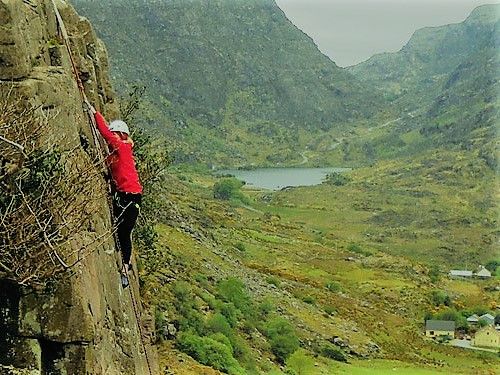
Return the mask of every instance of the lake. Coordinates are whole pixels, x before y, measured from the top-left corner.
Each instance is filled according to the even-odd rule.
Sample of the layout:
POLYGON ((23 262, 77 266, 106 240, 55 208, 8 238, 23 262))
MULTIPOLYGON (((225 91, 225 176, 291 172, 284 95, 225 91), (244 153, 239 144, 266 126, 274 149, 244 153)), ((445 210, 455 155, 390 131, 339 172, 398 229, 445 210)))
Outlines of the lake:
POLYGON ((272 190, 279 190, 285 187, 294 186, 309 186, 321 184, 327 175, 334 172, 343 172, 350 171, 350 168, 337 168, 331 167, 329 168, 262 168, 250 170, 241 170, 231 169, 218 171, 217 174, 222 175, 233 175, 238 179, 246 182, 247 186, 262 188, 272 190))

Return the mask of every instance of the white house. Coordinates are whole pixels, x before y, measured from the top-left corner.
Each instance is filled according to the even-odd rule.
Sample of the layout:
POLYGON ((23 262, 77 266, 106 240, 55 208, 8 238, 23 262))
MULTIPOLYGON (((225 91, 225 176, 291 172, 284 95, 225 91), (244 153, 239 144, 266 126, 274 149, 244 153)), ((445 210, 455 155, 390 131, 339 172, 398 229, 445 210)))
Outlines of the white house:
POLYGON ((483 278, 490 278, 491 276, 491 272, 489 270, 482 266, 481 265, 479 270, 475 275, 476 277, 483 278))
POLYGON ((469 278, 473 276, 473 272, 472 271, 464 270, 451 270, 450 273, 450 277, 455 278, 469 278))

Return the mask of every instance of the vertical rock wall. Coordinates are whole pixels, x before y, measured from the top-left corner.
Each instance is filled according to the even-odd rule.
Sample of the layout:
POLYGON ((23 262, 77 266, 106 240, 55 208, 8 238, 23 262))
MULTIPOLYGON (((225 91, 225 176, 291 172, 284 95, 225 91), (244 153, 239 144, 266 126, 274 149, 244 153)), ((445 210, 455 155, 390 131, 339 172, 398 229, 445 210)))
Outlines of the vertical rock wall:
MULTIPOLYGON (((0 280, 0 373, 59 374, 149 374, 129 292, 121 288, 119 278, 119 255, 115 250, 113 239, 109 237, 73 270, 73 276, 57 283, 49 290, 38 292, 0 280)), ((52 0, 0 0, 0 94, 11 90, 51 116, 44 133, 46 137, 57 137, 61 149, 76 149, 76 162, 90 165, 92 150, 84 151, 82 139, 92 140, 92 135, 72 71, 68 54, 59 35, 52 0)), ((111 120, 117 113, 117 104, 108 78, 107 57, 103 44, 96 37, 89 22, 76 14, 72 7, 62 0, 56 0, 57 4, 70 35, 72 49, 89 99, 111 120)), ((104 180, 97 175, 94 188, 102 192, 98 210, 89 213, 88 223, 77 233, 80 238, 98 238, 111 231, 111 223, 104 180)), ((137 281, 134 277, 132 284, 137 299, 137 281)), ((154 360, 154 351, 149 347, 149 359, 154 360)), ((78 249, 78 240, 68 246, 78 249)), ((159 373, 152 363, 154 375, 159 373)))

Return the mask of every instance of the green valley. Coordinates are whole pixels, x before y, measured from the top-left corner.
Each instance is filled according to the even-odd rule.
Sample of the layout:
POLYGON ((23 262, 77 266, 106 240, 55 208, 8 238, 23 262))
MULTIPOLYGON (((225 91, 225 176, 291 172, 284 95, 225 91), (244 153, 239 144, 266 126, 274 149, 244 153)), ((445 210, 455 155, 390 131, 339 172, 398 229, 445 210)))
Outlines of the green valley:
MULTIPOLYGON (((391 371, 396 367, 402 374, 423 373, 488 374, 498 368, 494 354, 469 352, 423 339, 423 320, 426 313, 442 313, 451 309, 483 309, 494 312, 500 293, 494 289, 498 279, 486 281, 453 281, 446 276, 452 266, 481 260, 485 263, 495 256, 495 248, 486 242, 481 248, 474 248, 477 242, 492 236, 495 229, 471 224, 471 230, 465 230, 462 221, 468 216, 463 204, 470 197, 458 187, 429 183, 426 190, 388 180, 389 189, 368 183, 367 171, 354 172, 349 183, 342 186, 324 184, 314 187, 289 189, 275 193, 244 188, 241 195, 229 201, 213 199, 213 186, 219 180, 209 175, 173 169, 167 180, 165 222, 158 225, 160 254, 164 266, 143 274, 143 292, 147 302, 155 304, 159 318, 157 333, 165 339, 159 344, 162 364, 176 374, 202 373, 207 370, 179 352, 187 350, 179 333, 168 333, 168 325, 205 338, 222 333, 230 339, 228 345, 243 371, 205 359, 202 351, 188 348, 187 352, 198 361, 231 373, 281 373, 273 362, 281 362, 271 337, 267 336, 267 326, 278 317, 285 317, 292 325, 304 351, 296 353, 300 363, 310 361, 314 366, 303 374, 367 373, 391 371), (452 297, 450 306, 434 304, 432 296, 436 289, 452 297), (431 203, 432 198, 450 196, 450 200, 431 203), (174 336, 181 339, 181 344, 171 344, 174 336), (348 365, 330 359, 347 360, 348 365), (441 264, 434 272, 434 264, 441 264), (237 316, 238 323, 230 323, 237 316), (224 288, 232 291, 229 296, 224 288)), ((294 369, 293 345, 283 361, 288 369, 294 369)), ((400 174, 405 172, 392 165, 384 165, 400 174)), ((490 220, 495 221, 494 213, 490 211, 490 220)))
POLYGON ((91 19, 109 48, 115 84, 124 98, 136 85, 147 87, 133 122, 156 138, 165 138, 162 146, 139 137, 138 147, 151 147, 138 156, 139 166, 156 178, 154 188, 148 185, 142 219, 136 234, 143 300, 154 311, 160 367, 168 374, 488 374, 500 371, 497 353, 462 349, 425 337, 424 321, 431 318, 453 320, 462 336, 475 333, 476 327, 463 322, 472 314, 499 316, 498 223, 498 5, 480 6, 462 23, 418 30, 400 52, 377 55, 365 62, 343 70, 319 52, 311 39, 295 27, 272 0, 232 1, 95 1, 75 0, 76 7, 91 19), (249 186, 229 176, 218 177, 212 172, 225 167, 278 167, 282 166, 351 167, 353 171, 332 175, 320 185, 269 191, 249 186), (488 265, 494 275, 488 279, 450 279, 450 269, 477 270, 479 265, 488 265), (147 155, 155 150, 168 151, 174 162, 163 174, 163 161, 147 155))

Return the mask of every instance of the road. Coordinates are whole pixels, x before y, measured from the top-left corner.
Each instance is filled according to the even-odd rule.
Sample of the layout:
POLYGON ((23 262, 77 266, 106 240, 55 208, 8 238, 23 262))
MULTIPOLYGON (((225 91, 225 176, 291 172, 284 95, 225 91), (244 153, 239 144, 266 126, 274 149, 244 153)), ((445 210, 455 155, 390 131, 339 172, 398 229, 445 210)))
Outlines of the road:
POLYGON ((371 130, 383 128, 389 125, 402 119, 402 117, 399 117, 399 118, 391 120, 379 126, 377 126, 371 127, 366 130, 371 131, 373 131, 371 130))
POLYGON ((474 350, 486 351, 495 353, 498 351, 494 349, 489 349, 476 347, 472 346, 470 340, 465 340, 455 339, 450 341, 450 345, 463 348, 474 350))

